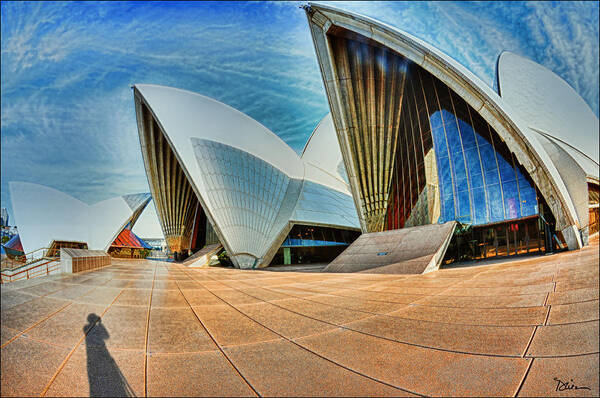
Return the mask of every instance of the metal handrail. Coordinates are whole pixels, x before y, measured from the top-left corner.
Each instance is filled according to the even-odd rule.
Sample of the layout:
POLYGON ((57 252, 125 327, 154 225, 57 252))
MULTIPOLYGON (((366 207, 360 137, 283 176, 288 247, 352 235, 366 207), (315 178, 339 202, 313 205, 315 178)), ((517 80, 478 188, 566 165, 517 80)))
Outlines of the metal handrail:
POLYGON ((56 248, 52 249, 52 248, 43 247, 32 251, 21 256, 18 256, 23 258, 27 261, 27 257, 29 256, 32 258, 28 262, 31 262, 39 260, 41 258, 47 257, 49 258, 54 257, 58 257, 57 252, 59 255, 60 251, 60 248, 56 248), (33 255, 35 253, 42 252, 40 251, 45 251, 45 253, 40 256, 36 259, 33 255))
POLYGON ((0 273, 0 283, 10 282, 14 282, 23 279, 30 279, 44 274, 48 275, 60 267, 60 263, 58 258, 52 258, 47 261, 33 267, 25 269, 13 274, 7 274, 3 272, 0 273), (45 270, 41 268, 45 266, 45 270), (6 277, 9 280, 5 280, 6 277))
POLYGON ((25 254, 16 256, 13 258, 7 258, 3 260, 2 269, 5 270, 13 270, 21 267, 38 261, 44 258, 55 258, 59 257, 60 248, 55 248, 53 249, 44 247, 32 251, 25 254))

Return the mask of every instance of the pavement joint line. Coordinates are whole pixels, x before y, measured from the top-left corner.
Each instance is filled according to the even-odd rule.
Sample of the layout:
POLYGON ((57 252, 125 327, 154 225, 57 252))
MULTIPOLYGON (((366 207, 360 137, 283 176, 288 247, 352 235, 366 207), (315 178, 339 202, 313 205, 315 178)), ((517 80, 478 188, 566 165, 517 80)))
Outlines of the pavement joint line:
POLYGON ((591 298, 593 299, 589 299, 578 301, 569 302, 558 304, 551 304, 549 305, 558 306, 563 306, 577 304, 581 303, 585 303, 595 301, 599 301, 599 298, 591 298))
POLYGON ((200 324, 211 339, 215 345, 221 353, 251 390, 255 393, 257 397, 260 397, 261 395, 248 380, 237 367, 225 352, 224 349, 216 340, 193 309, 187 298, 180 288, 178 283, 176 282, 179 291, 188 305, 190 309, 200 324))
POLYGON ((150 316, 150 312, 154 287, 156 276, 157 265, 155 263, 152 282, 152 286, 150 290, 149 302, 148 305, 146 321, 145 339, 144 348, 144 397, 147 397, 147 382, 148 348, 148 339, 150 316))
MULTIPOLYGON (((410 318, 399 316, 389 315, 389 314, 407 309, 414 303, 405 304, 403 307, 393 311, 385 313, 376 313, 344 307, 328 304, 317 301, 301 296, 296 296, 290 295, 291 298, 307 301, 331 307, 353 312, 364 313, 370 315, 375 315, 390 316, 395 318, 422 321, 422 320, 414 318, 410 318)), ((456 323, 446 322, 427 320, 427 322, 451 325, 474 326, 485 326, 502 328, 511 327, 522 327, 533 326, 536 324, 511 325, 483 324, 456 323)), ((238 291, 256 299, 263 300, 254 296, 248 294, 240 290, 238 291)), ((264 286, 263 289, 279 293, 277 290, 274 290, 264 286)), ((433 297, 434 295, 427 297, 433 297)), ((536 307, 540 308, 541 306, 536 307)))
POLYGON ((596 355, 600 354, 600 351, 594 351, 592 352, 581 353, 575 354, 555 355, 544 355, 528 356, 525 358, 540 358, 538 359, 547 358, 568 358, 585 356, 596 355))
MULTIPOLYGON (((39 296, 30 293, 22 292, 18 291, 30 287, 34 287, 38 285, 35 285, 22 288, 18 288, 10 289, 14 292, 18 293, 32 296, 33 298, 24 302, 20 304, 19 305, 27 303, 39 298, 42 298, 47 296, 58 292, 74 286, 82 286, 79 284, 73 283, 75 284, 67 284, 70 286, 66 286, 62 288, 52 291, 49 292, 39 296)), ((60 283, 67 283, 65 282, 57 282, 60 283)), ((41 280, 40 284, 44 282, 42 281, 41 280)), ((54 280, 51 282, 55 282, 54 280)))
MULTIPOLYGON (((452 295, 446 295, 442 294, 442 293, 455 288, 459 285, 469 281, 458 281, 455 283, 447 286, 439 287, 445 289, 433 295, 429 295, 417 293, 404 293, 385 291, 376 291, 366 290, 362 288, 359 289, 345 286, 339 286, 340 289, 355 290, 363 292, 380 293, 391 294, 395 295, 424 296, 423 298, 428 298, 434 296, 463 297, 492 297, 501 296, 514 297, 514 294, 510 294, 498 295, 499 294, 478 296, 474 295, 462 295, 458 296, 452 295)), ((532 285, 526 285, 522 286, 502 286, 500 287, 511 288, 527 287, 532 285)), ((529 293, 517 295, 518 296, 523 296, 534 295, 544 293, 540 292, 538 293, 529 293)), ((465 287, 471 289, 488 289, 491 287, 465 287)), ((404 287, 402 286, 388 286, 391 287, 404 287)), ((292 287, 298 289, 303 289, 300 287, 292 287)), ((476 277, 476 275, 469 279, 470 280, 476 277)), ((409 288, 414 286, 405 286, 409 288)), ((425 289, 428 287, 421 287, 425 289)), ((272 287, 278 287, 276 286, 269 286, 272 287)), ((495 286, 496 289, 499 286, 495 286)), ((257 285, 252 285, 255 287, 257 285)))
POLYGON ((21 337, 25 339, 33 341, 51 346, 61 348, 70 348, 70 346, 64 345, 62 345, 44 340, 38 339, 34 337, 29 336, 25 334, 24 333, 21 337))
MULTIPOLYGON (((521 294, 513 295, 515 294, 496 295, 498 294, 490 295, 451 295, 435 294, 441 296, 450 297, 448 298, 457 297, 498 297, 505 297, 526 296, 539 295, 545 292, 539 292, 537 293, 529 293, 521 294)), ((351 287, 344 287, 343 289, 356 291, 373 293, 377 294, 381 293, 386 294, 401 296, 419 296, 432 297, 432 295, 421 294, 413 293, 404 293, 385 291, 368 291, 361 289, 355 289, 351 287)), ((488 288, 479 288, 482 289, 490 289, 488 288)), ((515 287, 521 287, 519 286, 512 286, 515 287)))
MULTIPOLYGON (((213 292, 209 290, 211 293, 224 302, 229 306, 238 312, 252 321, 265 328, 289 342, 304 350, 329 362, 335 365, 345 369, 353 373, 358 375, 388 386, 402 391, 421 396, 425 396, 424 395, 386 382, 364 374, 339 363, 321 355, 298 343, 293 340, 286 337, 282 335, 276 331, 261 323, 246 314, 228 302, 217 296, 213 292)), ((238 289, 233 288, 234 290, 238 289)))
POLYGON ((546 306, 547 310, 546 311, 546 315, 543 325, 547 325, 547 321, 548 321, 551 309, 551 306, 546 306))
POLYGON ((514 394, 513 393, 513 397, 516 397, 519 393, 523 385, 535 359, 536 358, 531 358, 531 359, 526 369, 514 394))
MULTIPOLYGON (((125 352, 130 352, 143 354, 143 350, 142 349, 128 348, 124 348, 108 346, 107 348, 110 348, 110 351, 125 352)), ((93 346, 88 347, 93 350, 96 349, 101 349, 101 348, 91 345, 93 346)))
MULTIPOLYGON (((515 306, 493 307, 463 307, 447 305, 442 305, 420 304, 416 301, 412 303, 407 303, 410 305, 429 307, 454 308, 462 308, 490 309, 503 309, 526 308, 536 308, 541 306, 515 306)), ((344 295, 337 294, 333 293, 328 293, 303 289, 318 294, 327 295, 335 297, 346 298, 357 300, 369 301, 376 302, 386 303, 401 304, 408 304, 406 303, 392 301, 378 300, 366 298, 362 299, 355 297, 344 295)), ((432 298, 430 297, 442 296, 450 298, 459 297, 494 297, 492 296, 447 296, 440 293, 444 292, 440 292, 439 294, 431 295, 422 295, 426 296, 420 299, 426 300, 432 298)), ((535 294, 515 295, 518 296, 538 296, 542 293, 533 293, 535 294)), ((408 296, 413 296, 410 294, 405 294, 408 296)))
POLYGON ((532 342, 535 334, 537 330, 538 326, 536 325, 533 330, 529 340, 521 357, 525 358, 532 342))
MULTIPOLYGON (((83 335, 78 341, 73 348, 67 355, 67 356, 60 365, 44 389, 40 394, 40 397, 44 397, 47 392, 66 364, 87 336, 94 328, 97 324, 110 308, 114 302, 118 299, 125 289, 123 288, 119 293, 113 300, 105 309, 102 313, 94 323, 83 335)), ((108 283, 108 281, 105 282, 108 283)))
MULTIPOLYGON (((65 305, 54 312, 48 315, 40 320, 34 324, 30 326, 0 346, 0 349, 4 348, 22 335, 60 312, 75 303, 75 300, 82 298, 91 293, 98 288, 102 286, 110 281, 110 279, 103 284, 97 285, 85 293, 75 298, 65 305)), ((42 298, 43 296, 38 297, 42 298)), ((26 302, 21 304, 28 303, 26 302)))
MULTIPOLYGON (((283 340, 283 337, 276 337, 278 338, 274 338, 267 340, 256 341, 238 344, 223 344, 222 347, 226 350, 239 347, 244 347, 267 343, 275 342, 283 340)), ((244 314, 245 315, 248 317, 248 315, 244 314)), ((261 326, 263 326, 262 323, 261 326)))
POLYGON ((213 350, 189 351, 177 352, 149 352, 148 356, 152 357, 169 356, 185 355, 192 354, 214 353, 218 353, 219 352, 218 348, 213 350))
MULTIPOLYGON (((388 315, 374 315, 370 317, 361 318, 344 324, 336 324, 331 322, 316 318, 294 311, 271 302, 262 301, 266 303, 274 305, 286 311, 320 322, 339 328, 355 332, 369 336, 386 340, 397 343, 420 347, 421 348, 429 349, 446 352, 458 353, 468 355, 484 356, 489 357, 505 357, 518 358, 518 355, 511 355, 489 354, 477 353, 447 349, 436 347, 422 345, 414 343, 397 340, 388 337, 376 335, 346 326, 351 323, 379 316, 390 316, 388 315)), ((533 325, 529 325, 525 326, 507 326, 504 328, 517 327, 530 327, 533 325)), ((261 299, 239 290, 242 293, 259 300, 261 299)), ((262 326, 267 327, 247 315, 243 314, 262 326)), ((488 325, 465 325, 468 326, 490 326, 488 325)), ((434 321, 420 321, 423 322, 439 323, 434 321)), ((225 300, 217 296, 220 300, 225 301, 225 300)), ((242 313, 242 311, 236 308, 237 311, 242 313)), ((298 337, 299 338, 307 337, 308 336, 298 337)))

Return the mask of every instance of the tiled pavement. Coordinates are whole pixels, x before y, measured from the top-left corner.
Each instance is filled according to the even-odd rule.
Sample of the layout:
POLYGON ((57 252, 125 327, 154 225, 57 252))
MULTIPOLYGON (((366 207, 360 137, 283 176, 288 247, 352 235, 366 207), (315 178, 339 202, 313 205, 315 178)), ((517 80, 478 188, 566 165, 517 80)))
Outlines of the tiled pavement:
POLYGON ((1 396, 168 395, 278 395, 469 395, 482 396, 599 395, 598 240, 582 251, 480 266, 448 269, 424 275, 399 275, 284 273, 222 269, 189 269, 178 265, 149 261, 114 261, 111 267, 77 275, 42 278, 1 286, 1 396), (587 388, 556 391, 558 380, 587 388))

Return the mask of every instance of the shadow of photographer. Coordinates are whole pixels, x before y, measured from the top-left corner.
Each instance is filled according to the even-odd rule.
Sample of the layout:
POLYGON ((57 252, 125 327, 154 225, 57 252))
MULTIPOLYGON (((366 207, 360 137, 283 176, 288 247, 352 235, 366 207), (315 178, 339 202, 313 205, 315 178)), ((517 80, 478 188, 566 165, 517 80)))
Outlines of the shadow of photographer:
POLYGON ((87 318, 88 323, 84 326, 83 330, 86 335, 87 372, 91 397, 115 396, 132 397, 136 395, 107 349, 105 342, 110 336, 107 330, 102 323, 101 318, 92 312, 87 318))

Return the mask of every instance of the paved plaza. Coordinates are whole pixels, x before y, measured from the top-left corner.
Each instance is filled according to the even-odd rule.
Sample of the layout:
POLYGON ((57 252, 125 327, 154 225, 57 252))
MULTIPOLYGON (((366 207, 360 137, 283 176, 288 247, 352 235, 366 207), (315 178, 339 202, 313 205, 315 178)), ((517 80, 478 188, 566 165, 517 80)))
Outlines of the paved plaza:
POLYGON ((582 250, 554 255, 516 259, 485 265, 444 269, 423 275, 348 274, 248 271, 223 268, 197 269, 155 261, 113 259, 113 265, 91 272, 34 279, 2 286, 1 379, 2 396, 76 396, 99 395, 171 396, 191 395, 242 396, 322 395, 353 396, 441 395, 500 396, 580 395, 599 396, 598 240, 582 250))

